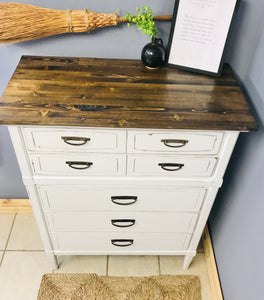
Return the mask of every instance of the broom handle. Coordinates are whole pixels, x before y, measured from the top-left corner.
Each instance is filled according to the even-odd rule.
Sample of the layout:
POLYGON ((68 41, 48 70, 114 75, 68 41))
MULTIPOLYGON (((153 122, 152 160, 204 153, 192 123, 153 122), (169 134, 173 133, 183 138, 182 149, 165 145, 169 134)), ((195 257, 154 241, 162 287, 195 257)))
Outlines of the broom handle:
MULTIPOLYGON (((171 21, 172 19, 172 15, 156 15, 158 16, 154 16, 153 20, 158 21, 171 21)), ((119 17, 118 20, 119 23, 124 22, 128 22, 128 20, 124 17, 119 17)))

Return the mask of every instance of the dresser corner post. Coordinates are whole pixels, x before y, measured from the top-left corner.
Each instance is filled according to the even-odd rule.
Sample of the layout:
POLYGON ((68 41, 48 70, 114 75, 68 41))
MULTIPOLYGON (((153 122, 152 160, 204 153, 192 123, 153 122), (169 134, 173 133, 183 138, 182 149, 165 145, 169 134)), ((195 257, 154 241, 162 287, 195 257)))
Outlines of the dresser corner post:
POLYGON ((185 255, 183 265, 183 269, 186 270, 188 269, 193 259, 196 254, 196 251, 194 254, 193 252, 190 254, 185 255))
POLYGON ((39 192, 35 183, 34 182, 34 176, 31 167, 30 161, 25 142, 22 131, 22 126, 18 125, 8 126, 8 128, 10 135, 22 174, 22 178, 26 188, 30 201, 34 214, 44 247, 51 263, 53 270, 58 270, 58 265, 57 258, 54 254, 52 242, 44 215, 41 203, 40 201, 39 192))
POLYGON ((44 215, 40 201, 39 196, 39 194, 37 188, 35 184, 29 184, 29 182, 26 186, 27 191, 29 195, 30 200, 34 214, 38 227, 44 247, 47 254, 52 265, 52 269, 54 270, 58 270, 58 265, 56 256, 54 253, 53 242, 52 244, 51 238, 47 224, 44 215))
POLYGON ((52 270, 55 271, 57 271, 59 267, 57 256, 55 255, 53 251, 45 251, 46 255, 47 255, 50 262, 52 266, 52 270))
POLYGON ((22 131, 22 126, 18 125, 9 125, 8 128, 9 133, 16 155, 21 172, 24 177, 31 177, 33 176, 29 159, 28 158, 26 147, 23 136, 22 131))

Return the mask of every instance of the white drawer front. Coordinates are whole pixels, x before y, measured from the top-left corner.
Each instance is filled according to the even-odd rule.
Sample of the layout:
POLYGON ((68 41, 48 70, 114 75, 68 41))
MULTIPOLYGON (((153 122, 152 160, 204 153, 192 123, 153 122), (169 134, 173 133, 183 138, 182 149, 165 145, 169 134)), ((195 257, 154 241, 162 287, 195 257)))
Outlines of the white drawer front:
POLYGON ((155 176, 164 176, 187 177, 207 177, 212 176, 216 164, 217 158, 198 157, 194 158, 194 157, 173 156, 139 156, 129 155, 128 158, 127 174, 134 176, 140 175, 155 176))
POLYGON ((128 152, 131 153, 154 152, 173 153, 198 154, 211 154, 209 155, 217 154, 219 150, 223 136, 223 133, 214 131, 210 132, 176 131, 170 131, 172 132, 166 131, 128 131, 128 152))
POLYGON ((69 129, 47 128, 48 127, 40 128, 30 128, 26 127, 23 131, 28 149, 34 151, 66 151, 106 152, 117 152, 124 153, 126 150, 126 131, 108 130, 86 129, 69 129))
POLYGON ((39 190, 44 209, 46 210, 67 211, 82 211, 86 210, 95 211, 99 210, 116 211, 192 211, 194 212, 199 210, 205 196, 206 190, 197 188, 144 188, 134 187, 130 188, 114 187, 89 188, 85 187, 71 187, 40 187, 39 190))
POLYGON ((126 170, 126 155, 115 155, 99 154, 101 155, 91 154, 82 155, 74 154, 61 155, 37 154, 32 154, 31 157, 33 168, 36 174, 45 175, 60 175, 64 176, 71 175, 87 176, 98 175, 124 175, 126 170))
POLYGON ((89 251, 98 254, 103 254, 109 252, 118 252, 123 253, 133 251, 171 251, 184 250, 188 248, 189 243, 191 236, 190 234, 178 233, 127 233, 105 232, 58 232, 51 234, 53 244, 55 251, 74 251, 79 253, 89 251), (121 247, 115 245, 123 245, 126 244, 129 246, 121 247), (126 242, 119 241, 125 239, 131 240, 126 242))
POLYGON ((106 211, 102 212, 67 212, 47 213, 46 215, 50 231, 113 231, 122 232, 192 232, 197 218, 197 214, 191 213, 162 213, 128 212, 109 212, 106 211))

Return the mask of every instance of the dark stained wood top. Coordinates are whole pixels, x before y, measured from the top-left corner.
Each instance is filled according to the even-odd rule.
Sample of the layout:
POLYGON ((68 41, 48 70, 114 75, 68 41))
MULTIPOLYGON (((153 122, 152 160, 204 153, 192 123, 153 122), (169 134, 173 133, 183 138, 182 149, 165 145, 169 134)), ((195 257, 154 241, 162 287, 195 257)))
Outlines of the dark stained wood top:
POLYGON ((222 78, 216 78, 165 67, 158 70, 148 70, 137 60, 47 57, 23 56, 20 61, 0 101, 0 124, 15 125, 52 125, 131 128, 186 129, 209 130, 229 130, 248 131, 257 129, 257 124, 250 112, 248 105, 234 76, 229 66, 225 66, 222 78))

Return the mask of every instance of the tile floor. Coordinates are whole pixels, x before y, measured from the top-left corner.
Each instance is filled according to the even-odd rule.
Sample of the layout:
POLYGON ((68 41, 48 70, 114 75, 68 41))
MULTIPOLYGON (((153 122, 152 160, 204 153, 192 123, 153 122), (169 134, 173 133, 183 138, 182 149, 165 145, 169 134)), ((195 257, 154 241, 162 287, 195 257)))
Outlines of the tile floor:
MULTIPOLYGON (((0 300, 35 300, 36 298, 41 279, 43 274, 52 272, 50 264, 43 250, 43 246, 39 235, 33 214, 0 214, 0 300)), ((187 271, 182 270, 183 257, 177 256, 73 256, 59 257, 60 269, 56 272, 95 273, 101 275, 124 276, 145 276, 163 274, 187 274, 198 275, 201 281, 202 287, 202 300, 212 300, 204 254, 201 246, 196 257, 187 271)))

